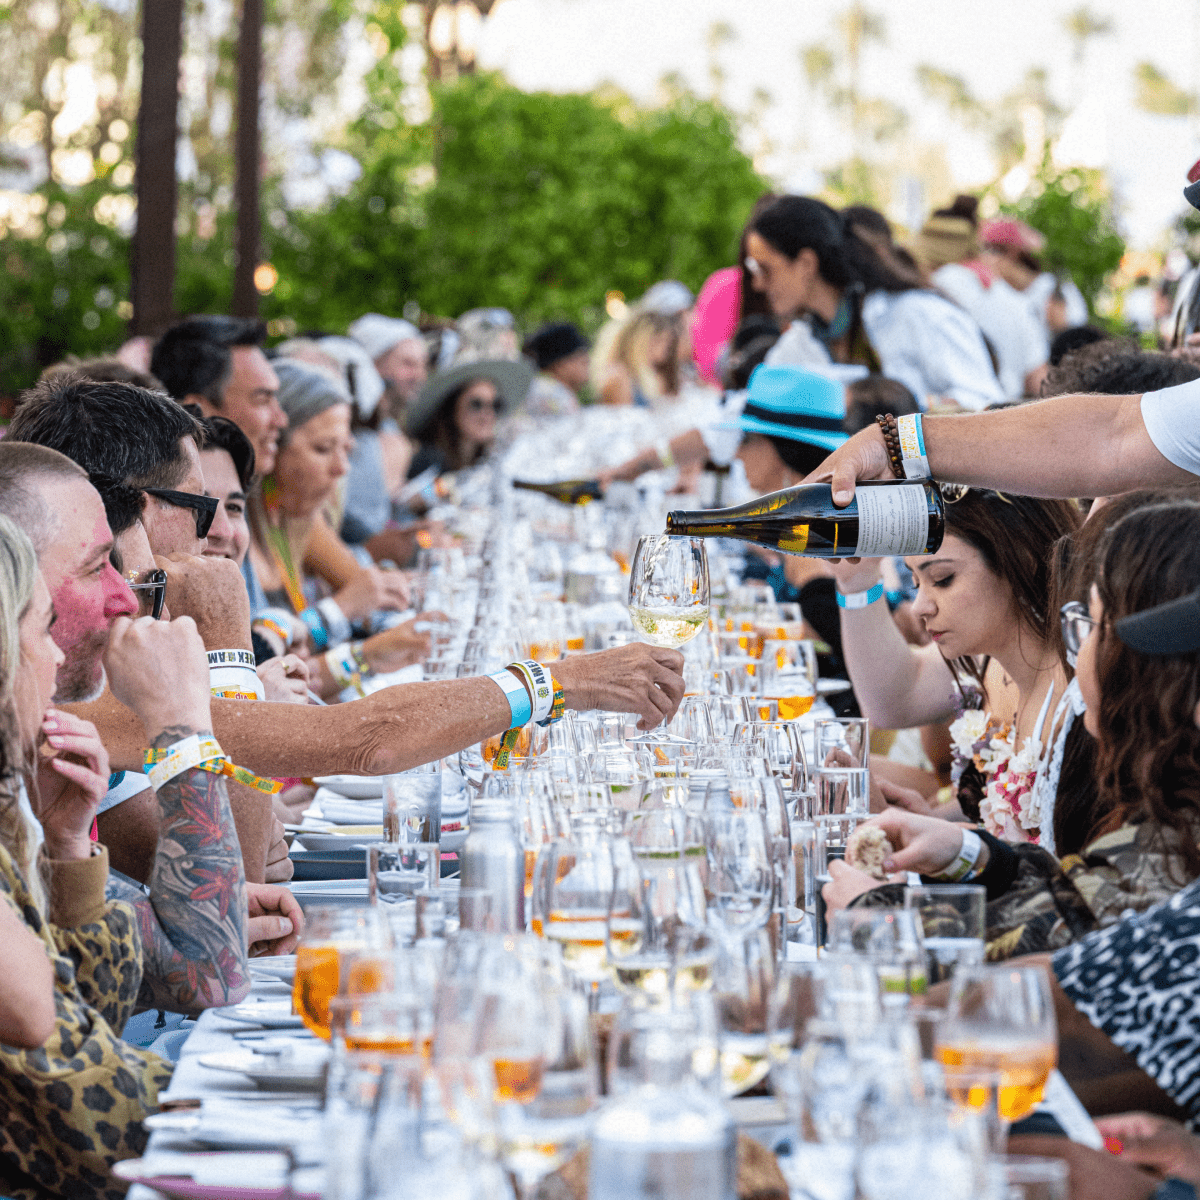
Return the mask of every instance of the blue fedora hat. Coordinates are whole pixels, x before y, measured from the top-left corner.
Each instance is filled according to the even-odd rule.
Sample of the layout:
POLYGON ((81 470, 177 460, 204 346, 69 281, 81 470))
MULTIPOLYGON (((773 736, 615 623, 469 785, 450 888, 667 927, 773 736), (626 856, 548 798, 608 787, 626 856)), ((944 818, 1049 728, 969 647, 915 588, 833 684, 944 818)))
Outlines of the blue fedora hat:
POLYGON ((832 451, 849 439, 843 428, 846 408, 844 383, 826 375, 794 366, 763 364, 756 368, 751 376, 738 426, 743 432, 790 439, 832 451))

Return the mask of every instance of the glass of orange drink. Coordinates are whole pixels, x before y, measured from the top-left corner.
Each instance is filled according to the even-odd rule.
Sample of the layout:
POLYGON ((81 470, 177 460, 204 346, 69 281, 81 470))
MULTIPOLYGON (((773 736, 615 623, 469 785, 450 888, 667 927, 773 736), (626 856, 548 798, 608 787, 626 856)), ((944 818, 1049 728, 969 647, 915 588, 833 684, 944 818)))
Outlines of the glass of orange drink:
POLYGON ((999 1079, 998 1106, 1000 1118, 1007 1123, 1023 1118, 1041 1101, 1047 1080, 1057 1061, 1057 1031, 1049 979, 1043 967, 1000 964, 960 968, 954 979, 949 1008, 937 1034, 936 1054, 950 1075, 963 1069, 995 1072, 999 1079))
POLYGON ((293 990, 293 1008, 309 1029, 325 1040, 331 1037, 330 1000, 349 988, 353 971, 355 989, 361 991, 379 990, 385 986, 386 963, 392 947, 391 931, 377 908, 330 907, 309 910, 302 939, 297 948, 296 972, 293 990))

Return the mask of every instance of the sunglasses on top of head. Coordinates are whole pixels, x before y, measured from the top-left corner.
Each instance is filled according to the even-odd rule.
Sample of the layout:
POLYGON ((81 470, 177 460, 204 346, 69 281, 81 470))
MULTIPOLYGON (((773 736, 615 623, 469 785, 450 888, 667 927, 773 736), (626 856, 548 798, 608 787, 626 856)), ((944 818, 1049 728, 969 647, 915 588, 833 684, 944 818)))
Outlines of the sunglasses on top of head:
POLYGON ((144 492, 176 507, 185 507, 193 510, 196 524, 196 535, 198 539, 206 538, 214 520, 219 504, 219 498, 204 495, 157 488, 142 488, 144 492))

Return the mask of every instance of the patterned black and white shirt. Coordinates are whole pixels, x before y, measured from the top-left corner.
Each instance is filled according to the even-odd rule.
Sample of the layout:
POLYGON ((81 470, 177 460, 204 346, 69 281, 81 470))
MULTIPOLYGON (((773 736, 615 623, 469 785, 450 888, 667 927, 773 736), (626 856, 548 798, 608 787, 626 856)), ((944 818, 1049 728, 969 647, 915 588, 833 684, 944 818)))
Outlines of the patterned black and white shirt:
POLYGON ((1113 926, 1089 935, 1055 953, 1052 962, 1058 981, 1076 1008, 1131 1057, 1187 1114, 1192 1128, 1200 1128, 1200 883, 1197 879, 1160 906, 1127 916, 1113 926))

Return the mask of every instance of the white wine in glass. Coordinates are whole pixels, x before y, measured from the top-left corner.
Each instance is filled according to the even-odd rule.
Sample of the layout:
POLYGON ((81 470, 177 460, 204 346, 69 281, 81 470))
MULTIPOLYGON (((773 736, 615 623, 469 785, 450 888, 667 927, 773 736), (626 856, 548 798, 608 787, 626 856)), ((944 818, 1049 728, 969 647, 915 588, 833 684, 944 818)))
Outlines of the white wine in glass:
POLYGON ((642 536, 639 540, 631 564, 629 608, 633 624, 643 639, 655 645, 670 648, 678 648, 693 638, 703 627, 708 618, 710 594, 707 559, 703 540, 699 538, 677 537, 663 534, 642 536))

